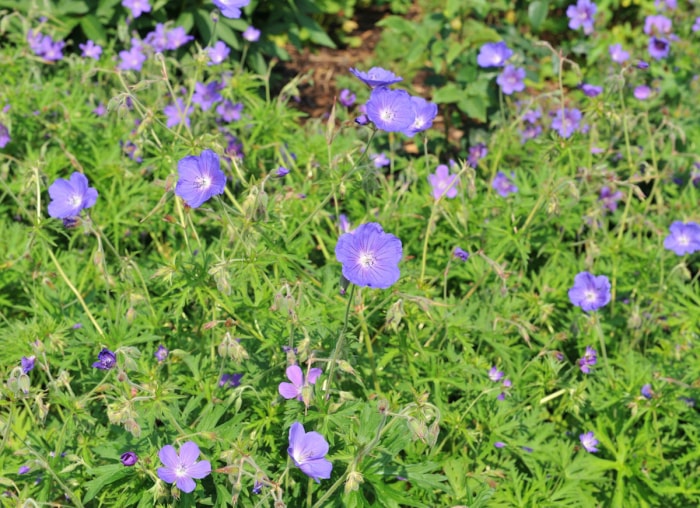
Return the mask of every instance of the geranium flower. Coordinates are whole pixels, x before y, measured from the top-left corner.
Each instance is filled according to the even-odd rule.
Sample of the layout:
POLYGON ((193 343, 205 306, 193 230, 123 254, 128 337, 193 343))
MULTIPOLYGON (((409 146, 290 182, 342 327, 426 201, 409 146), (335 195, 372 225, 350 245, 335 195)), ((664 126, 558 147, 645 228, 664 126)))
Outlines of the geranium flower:
POLYGON ((192 208, 197 208, 212 197, 224 192, 226 177, 220 169, 219 156, 211 150, 205 150, 198 156, 186 156, 178 162, 178 173, 179 177, 174 193, 179 196, 192 208))
POLYGON ((359 226, 352 232, 341 235, 335 248, 336 257, 342 264, 342 275, 352 283, 361 286, 384 289, 394 284, 401 277, 398 265, 403 253, 400 239, 391 234, 385 233, 379 223, 367 223, 359 226))

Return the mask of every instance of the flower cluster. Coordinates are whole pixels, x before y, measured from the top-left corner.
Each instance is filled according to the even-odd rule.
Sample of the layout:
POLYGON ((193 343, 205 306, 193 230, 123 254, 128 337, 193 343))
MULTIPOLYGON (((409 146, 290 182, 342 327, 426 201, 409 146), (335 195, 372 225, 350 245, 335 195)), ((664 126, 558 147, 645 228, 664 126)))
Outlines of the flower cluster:
POLYGON ((62 51, 65 46, 65 41, 54 41, 51 36, 43 34, 30 29, 27 35, 27 41, 32 51, 38 56, 48 61, 57 61, 62 59, 63 55, 62 51))
POLYGON ((388 132, 401 132, 407 136, 412 137, 419 132, 426 130, 431 127, 434 119, 437 115, 437 106, 420 97, 411 96, 404 90, 388 88, 389 86, 404 79, 396 76, 391 72, 379 67, 373 67, 366 73, 353 68, 349 70, 359 79, 372 88, 370 97, 365 106, 365 117, 374 124, 376 128, 388 132))
POLYGON ((525 69, 508 64, 507 62, 513 54, 513 52, 504 41, 486 43, 480 47, 477 57, 477 64, 479 67, 486 68, 494 67, 503 69, 496 79, 502 93, 506 95, 511 95, 516 92, 522 92, 525 88, 524 80, 526 76, 525 69))

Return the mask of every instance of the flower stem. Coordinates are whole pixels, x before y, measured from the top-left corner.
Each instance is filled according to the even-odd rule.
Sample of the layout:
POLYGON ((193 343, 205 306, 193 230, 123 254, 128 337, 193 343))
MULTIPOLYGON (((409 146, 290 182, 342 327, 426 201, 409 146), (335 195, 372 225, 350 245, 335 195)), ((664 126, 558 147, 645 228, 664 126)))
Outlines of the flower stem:
POLYGON ((356 286, 352 283, 348 297, 348 302, 346 308, 343 325, 336 343, 336 346, 330 361, 328 380, 325 389, 325 397, 327 401, 330 397, 330 390, 333 380, 333 375, 339 354, 345 342, 345 333, 346 333, 350 310, 353 300, 356 286))
POLYGON ((438 208, 438 204, 440 200, 438 199, 433 206, 431 210, 431 214, 429 220, 426 230, 422 254, 421 268, 421 272, 418 285, 422 286, 425 275, 426 264, 427 260, 427 255, 428 245, 430 234, 436 220, 436 213, 438 208))

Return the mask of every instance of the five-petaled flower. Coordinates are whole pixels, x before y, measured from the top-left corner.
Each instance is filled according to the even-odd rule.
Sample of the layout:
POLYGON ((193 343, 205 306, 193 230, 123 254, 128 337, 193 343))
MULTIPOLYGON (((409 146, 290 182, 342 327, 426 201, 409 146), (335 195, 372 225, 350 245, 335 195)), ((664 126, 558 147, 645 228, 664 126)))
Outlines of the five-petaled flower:
POLYGON ((295 465, 301 469, 303 473, 313 479, 318 483, 320 479, 329 479, 332 471, 332 463, 324 457, 328 453, 329 445, 322 435, 315 431, 306 432, 302 424, 298 422, 294 422, 290 428, 288 453, 295 465))
POLYGON ((297 365, 290 365, 286 370, 286 376, 292 383, 283 382, 279 384, 278 390, 281 396, 288 400, 295 398, 301 402, 303 399, 302 393, 305 386, 311 385, 315 384, 317 380, 322 373, 322 369, 318 368, 309 369, 306 379, 301 368, 297 365))
POLYGON ((669 228, 670 233, 664 240, 663 244, 665 249, 670 250, 679 256, 693 253, 700 250, 700 225, 694 222, 689 222, 685 223, 678 221, 674 221, 669 228))
MULTIPOLYGON (((498 171, 492 182, 492 186, 501 197, 506 197, 510 194, 518 191, 518 187, 509 179, 507 175, 500 171, 498 171)), ((515 176, 511 171, 511 177, 515 176)))
POLYGON ((115 353, 110 350, 104 347, 98 354, 98 360, 92 364, 92 367, 102 370, 110 370, 114 368, 116 364, 116 358, 115 353))
POLYGON ((515 67, 511 65, 507 65, 499 75, 496 80, 501 89, 502 93, 509 95, 513 94, 515 92, 522 92, 525 88, 524 80, 526 76, 525 68, 515 67))
POLYGON ((192 492, 196 486, 194 479, 203 479, 211 473, 211 465, 209 461, 197 461, 200 454, 200 450, 196 443, 189 441, 181 445, 179 455, 172 445, 165 445, 159 452, 159 458, 165 467, 158 468, 157 474, 160 479, 168 483, 175 483, 178 489, 186 493, 192 492))
POLYGON ((502 42, 489 42, 482 45, 477 56, 477 62, 478 66, 483 68, 494 67, 500 67, 504 66, 506 61, 513 55, 513 50, 509 49, 505 42, 501 41, 502 42))
POLYGON ((403 253, 401 240, 392 234, 385 233, 379 223, 367 223, 359 226, 352 232, 341 235, 335 248, 336 257, 342 265, 342 275, 352 283, 361 286, 384 289, 390 287, 399 279, 400 273, 398 265, 403 253))
POLYGON ((364 72, 354 68, 350 68, 350 72, 370 87, 387 86, 402 81, 402 77, 397 76, 392 72, 380 67, 372 67, 369 71, 364 72))
POLYGON ((93 206, 97 200, 98 192, 92 187, 88 187, 88 180, 82 173, 74 172, 67 180, 59 178, 49 187, 49 193, 51 200, 48 206, 48 212, 51 217, 55 218, 64 219, 78 216, 82 210, 93 206))
POLYGON ((221 10, 221 14, 225 17, 233 19, 237 19, 241 17, 241 9, 249 4, 251 0, 213 0, 213 4, 221 10))
POLYGON ((594 432, 590 431, 579 436, 581 444, 587 452, 594 453, 600 451, 595 447, 600 443, 594 436, 594 432))
POLYGON ((578 360, 578 364, 581 371, 586 374, 590 374, 592 365, 593 367, 597 362, 597 351, 593 348, 591 346, 587 346, 585 351, 583 357, 578 360))
POLYGON ((577 30, 582 27, 585 35, 590 35, 594 29, 594 16, 597 10, 597 6, 589 0, 578 0, 577 5, 569 5, 566 12, 567 16, 570 18, 568 26, 573 30, 577 30))
POLYGON ((186 156, 178 162, 178 173, 179 177, 174 193, 179 196, 192 208, 197 208, 212 197, 223 193, 226 182, 225 174, 220 169, 219 156, 211 150, 206 149, 198 156, 186 156))
POLYGON ((370 121, 379 129, 388 132, 396 132, 408 130, 415 123, 415 116, 414 107, 409 94, 403 90, 391 90, 385 87, 381 86, 372 90, 370 97, 366 104, 366 114, 370 121))
POLYGON ((432 188, 432 195, 436 200, 442 197, 453 198, 457 196, 459 179, 458 175, 450 174, 449 169, 447 165, 442 164, 437 166, 435 174, 430 174, 426 177, 432 188))
POLYGON ((611 286, 608 277, 604 275, 596 276, 586 271, 577 274, 574 279, 574 285, 569 289, 568 294, 571 303, 579 307, 584 311, 594 311, 608 304, 611 298, 611 286))

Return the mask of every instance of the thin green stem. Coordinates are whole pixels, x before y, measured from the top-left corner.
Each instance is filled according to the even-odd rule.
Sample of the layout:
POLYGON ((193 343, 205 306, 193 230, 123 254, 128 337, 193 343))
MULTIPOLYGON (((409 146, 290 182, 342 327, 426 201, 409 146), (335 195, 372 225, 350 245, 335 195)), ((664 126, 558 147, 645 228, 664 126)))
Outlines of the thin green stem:
POLYGON ((430 234, 436 220, 438 205, 440 202, 439 198, 434 204, 431 210, 431 213, 424 237, 424 242, 422 254, 421 267, 421 271, 419 281, 419 286, 422 286, 425 277, 425 273, 427 260, 427 252, 430 234))
POLYGON ((352 283, 348 297, 348 302, 346 308, 343 325, 339 334, 333 354, 330 361, 328 380, 325 389, 325 395, 327 401, 330 397, 330 391, 333 381, 333 375, 338 358, 345 341, 345 335, 347 330, 350 310, 352 306, 356 286, 352 283))

